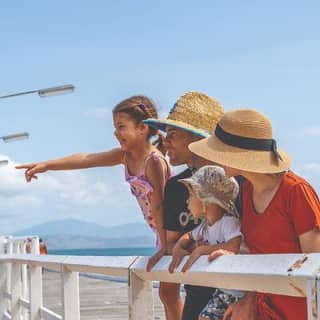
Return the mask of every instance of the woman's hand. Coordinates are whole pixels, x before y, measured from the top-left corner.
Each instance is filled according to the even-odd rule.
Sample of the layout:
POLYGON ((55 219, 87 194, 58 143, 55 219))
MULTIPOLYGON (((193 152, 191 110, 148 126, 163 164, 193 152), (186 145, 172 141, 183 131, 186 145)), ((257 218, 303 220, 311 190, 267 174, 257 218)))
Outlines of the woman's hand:
POLYGON ((245 295, 246 296, 235 303, 234 303, 230 305, 224 314, 223 320, 256 320, 256 314, 257 316, 256 309, 257 311, 256 300, 256 294, 253 292, 249 292, 245 295))
POLYGON ((42 162, 39 163, 35 163, 18 165, 14 168, 19 169, 26 169, 25 174, 25 176, 26 182, 30 182, 33 179, 37 179, 39 178, 35 175, 38 173, 42 173, 48 171, 46 163, 42 162))

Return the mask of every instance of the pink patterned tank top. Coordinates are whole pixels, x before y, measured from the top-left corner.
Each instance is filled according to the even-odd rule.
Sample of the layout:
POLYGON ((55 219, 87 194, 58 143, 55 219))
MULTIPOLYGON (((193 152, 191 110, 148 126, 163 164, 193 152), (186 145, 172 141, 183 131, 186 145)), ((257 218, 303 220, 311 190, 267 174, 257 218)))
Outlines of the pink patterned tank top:
MULTIPOLYGON (((125 163, 125 175, 126 181, 130 184, 131 192, 136 198, 141 209, 145 220, 148 224, 151 229, 157 234, 155 220, 152 215, 151 200, 151 195, 153 191, 153 187, 147 179, 145 172, 145 168, 148 160, 151 158, 159 160, 159 158, 164 159, 167 165, 167 172, 166 181, 173 175, 171 168, 168 162, 165 157, 158 154, 153 152, 146 157, 144 162, 144 166, 140 173, 136 175, 130 175, 127 165, 125 163)), ((158 235, 157 237, 156 245, 158 249, 160 245, 158 235)))

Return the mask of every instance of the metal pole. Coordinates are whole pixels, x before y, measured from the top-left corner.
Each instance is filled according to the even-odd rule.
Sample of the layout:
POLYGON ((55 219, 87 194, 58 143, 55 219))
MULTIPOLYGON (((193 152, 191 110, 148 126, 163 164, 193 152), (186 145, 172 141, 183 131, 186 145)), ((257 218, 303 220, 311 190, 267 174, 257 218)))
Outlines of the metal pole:
POLYGON ((27 91, 13 94, 2 96, 0 96, 0 99, 3 99, 12 97, 24 95, 29 94, 37 93, 39 91, 37 90, 33 90, 31 91, 27 91))

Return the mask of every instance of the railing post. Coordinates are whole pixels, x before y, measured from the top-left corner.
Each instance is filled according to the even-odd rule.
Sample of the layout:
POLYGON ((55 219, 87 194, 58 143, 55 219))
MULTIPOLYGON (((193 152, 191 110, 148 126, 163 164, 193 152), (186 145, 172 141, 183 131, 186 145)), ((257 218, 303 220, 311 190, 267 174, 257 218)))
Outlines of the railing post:
MULTIPOLYGON (((21 265, 22 279, 22 296, 25 300, 29 300, 28 280, 27 267, 26 263, 21 265)), ((26 254, 26 244, 28 240, 26 239, 22 242, 18 243, 18 253, 26 254)), ((22 311, 22 317, 24 320, 28 319, 28 310, 25 308, 23 308, 22 311)))
POLYGON ((42 287, 42 267, 38 266, 30 266, 30 295, 29 293, 30 299, 30 320, 39 320, 41 319, 40 314, 40 308, 41 308, 43 304, 42 287))
POLYGON ((139 320, 143 319, 145 320, 149 320, 153 319, 153 307, 152 286, 152 282, 143 280, 135 274, 135 272, 129 269, 129 298, 128 296, 129 304, 129 320, 139 320))
MULTIPOLYGON (((7 293, 11 293, 12 285, 11 287, 12 279, 12 263, 6 263, 5 265, 7 278, 6 283, 6 291, 7 293)), ((6 254, 12 254, 13 252, 13 247, 12 236, 8 236, 7 239, 6 254)), ((8 298, 7 301, 6 308, 8 311, 11 307, 11 300, 10 302, 8 298)))
POLYGON ((69 271, 66 267, 62 267, 62 273, 61 271, 62 276, 63 290, 63 309, 64 315, 63 320, 80 320, 80 308, 79 285, 79 272, 73 272, 69 271))
POLYGON ((4 254, 5 252, 5 241, 6 237, 2 236, 0 236, 0 254, 4 254))
POLYGON ((32 239, 31 246, 31 253, 34 254, 40 254, 39 238, 40 237, 35 237, 32 239))
MULTIPOLYGON (((6 282, 7 276, 7 269, 6 264, 1 263, 0 266, 0 319, 3 319, 4 314, 6 310, 6 303, 5 294, 7 287, 7 280, 6 282)), ((5 237, 0 237, 0 254, 5 254, 5 237)))
MULTIPOLYGON (((41 320, 40 313, 40 309, 43 305, 42 286, 42 267, 38 266, 30 266, 30 286, 29 290, 30 312, 30 320, 41 320)), ((31 254, 39 254, 39 238, 34 236, 31 240, 31 254)), ((27 287, 24 289, 28 290, 27 287)), ((27 286, 27 281, 26 284, 27 286)))
POLYGON ((17 263, 12 263, 11 274, 11 282, 12 288, 11 292, 12 296, 11 301, 11 319, 14 320, 21 320, 21 310, 22 308, 19 302, 21 295, 22 288, 21 273, 21 264, 17 263))
POLYGON ((317 301, 316 299, 317 311, 317 317, 319 320, 320 316, 320 283, 318 278, 318 274, 317 274, 316 278, 315 282, 316 280, 316 297, 317 301))
POLYGON ((306 296, 307 302, 307 314, 308 320, 316 320, 318 319, 318 315, 317 296, 317 280, 315 279, 309 279, 307 283, 307 292, 306 296))

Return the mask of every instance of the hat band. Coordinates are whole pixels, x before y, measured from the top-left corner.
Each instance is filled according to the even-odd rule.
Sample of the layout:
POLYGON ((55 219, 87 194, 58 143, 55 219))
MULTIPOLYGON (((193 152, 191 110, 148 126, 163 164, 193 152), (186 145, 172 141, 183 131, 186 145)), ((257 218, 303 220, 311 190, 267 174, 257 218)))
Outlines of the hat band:
POLYGON ((235 135, 227 132, 223 130, 218 123, 215 130, 215 136, 221 140, 225 144, 244 149, 262 151, 272 151, 277 161, 282 160, 280 155, 277 150, 276 140, 272 139, 265 139, 251 138, 235 135))

